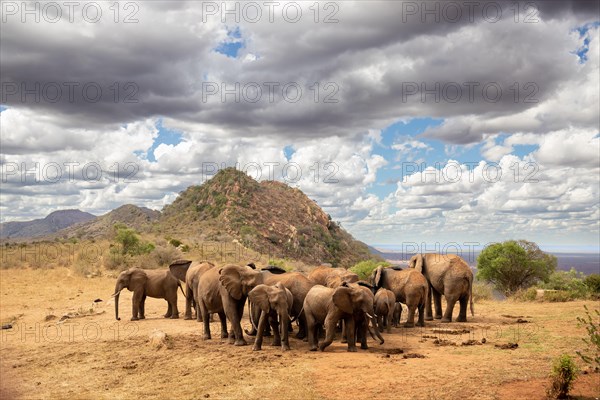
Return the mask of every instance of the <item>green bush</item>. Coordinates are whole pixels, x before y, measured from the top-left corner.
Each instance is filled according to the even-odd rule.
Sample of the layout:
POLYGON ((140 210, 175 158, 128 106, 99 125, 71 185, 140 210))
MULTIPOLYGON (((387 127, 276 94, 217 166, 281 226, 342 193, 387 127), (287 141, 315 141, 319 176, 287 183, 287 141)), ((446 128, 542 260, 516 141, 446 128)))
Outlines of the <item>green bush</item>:
POLYGON ((600 294, 600 274, 590 274, 584 279, 584 283, 587 287, 588 289, 591 293, 600 294))
POLYGON ((577 317, 580 327, 584 326, 589 337, 582 339, 589 349, 592 355, 583 354, 581 351, 576 351, 577 355, 586 363, 594 365, 596 370, 600 370, 600 325, 598 322, 600 319, 600 311, 597 309, 594 310, 595 314, 595 321, 588 308, 584 305, 586 315, 583 317, 577 317))
POLYGON ((547 391, 549 398, 562 399, 568 398, 568 394, 571 389, 579 371, 571 356, 567 354, 563 354, 556 359, 555 359, 550 376, 551 382, 550 386, 547 391))
POLYGON ((512 300, 519 301, 535 301, 537 296, 537 289, 534 287, 529 287, 531 288, 517 290, 511 297, 512 300))
POLYGON ((374 269, 376 269, 379 265, 383 265, 385 267, 389 267, 391 264, 385 261, 380 261, 373 259, 370 260, 362 261, 354 265, 350 270, 358 275, 360 280, 368 280, 374 269))
POLYGON ((491 284, 483 282, 473 282, 472 293, 473 297, 473 301, 486 300, 493 300, 493 287, 491 284))
POLYGON ((571 300, 578 298, 588 298, 590 291, 584 280, 584 273, 578 273, 573 267, 568 271, 554 271, 549 277, 548 281, 540 285, 540 288, 561 291, 567 293, 563 293, 558 297, 568 298, 571 300))
POLYGON ((178 247, 183 243, 180 240, 176 239, 171 239, 169 240, 169 244, 170 244, 174 247, 178 247))

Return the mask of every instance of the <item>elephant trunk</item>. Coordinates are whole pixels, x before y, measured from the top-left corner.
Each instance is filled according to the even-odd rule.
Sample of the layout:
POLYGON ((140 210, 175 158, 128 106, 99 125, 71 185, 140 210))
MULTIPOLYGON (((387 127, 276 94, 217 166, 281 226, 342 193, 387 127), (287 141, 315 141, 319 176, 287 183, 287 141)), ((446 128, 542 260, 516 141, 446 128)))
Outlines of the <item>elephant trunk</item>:
POLYGON ((120 320, 119 315, 119 301, 120 293, 123 288, 117 283, 116 287, 115 288, 115 292, 112 296, 114 297, 115 301, 115 316, 116 320, 120 320))
POLYGON ((380 345, 384 344, 384 339, 381 335, 377 326, 377 318, 373 315, 370 319, 371 324, 369 325, 367 320, 367 322, 369 331, 373 339, 378 340, 380 341, 380 345), (375 334, 377 338, 378 339, 375 339, 375 334))
POLYGON ((249 309, 249 313, 248 311, 250 321, 251 323, 251 327, 250 331, 246 329, 244 329, 245 333, 250 336, 256 336, 257 334, 257 326, 254 318, 255 316, 257 320, 260 316, 260 315, 256 313, 257 307, 254 306, 252 302, 248 301, 249 309))
POLYGON ((281 311, 280 316, 280 333, 282 342, 282 346, 288 343, 288 337, 289 333, 288 330, 289 320, 290 322, 289 315, 287 309, 285 309, 281 311))

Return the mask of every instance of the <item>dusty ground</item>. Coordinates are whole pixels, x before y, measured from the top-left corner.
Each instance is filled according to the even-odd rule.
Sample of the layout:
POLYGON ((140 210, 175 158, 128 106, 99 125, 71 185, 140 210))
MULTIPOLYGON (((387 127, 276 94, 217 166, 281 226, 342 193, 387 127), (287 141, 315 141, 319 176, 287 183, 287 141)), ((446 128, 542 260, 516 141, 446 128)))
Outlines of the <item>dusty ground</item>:
MULTIPOLYGON (((347 354, 345 345, 336 342, 323 353, 307 352, 307 343, 292 339, 290 352, 282 353, 279 348, 270 347, 268 337, 262 352, 252 352, 250 346, 234 347, 218 339, 201 341, 201 325, 193 321, 163 319, 166 301, 147 299, 147 320, 130 323, 131 293, 124 291, 121 296, 121 321, 114 320, 114 305, 110 298, 114 285, 114 277, 81 278, 63 267, 50 270, 0 270, 0 318, 3 324, 10 322, 14 329, 1 331, 0 399, 62 398, 67 399, 205 398, 222 399, 392 399, 542 399, 553 358, 563 352, 571 354, 582 347, 583 328, 577 328, 575 317, 583 314, 583 304, 591 308, 599 306, 593 302, 542 303, 480 302, 475 305, 476 316, 464 324, 429 323, 425 329, 393 329, 392 334, 383 334, 387 342, 381 346, 371 341, 369 350, 347 354), (150 344, 148 337, 155 328, 164 331, 170 338, 168 346, 157 349, 150 344), (496 344, 518 343, 518 348, 510 350, 497 349, 496 344), (487 343, 465 346, 461 343, 472 339, 480 343, 483 337, 487 343), (436 338, 455 345, 435 345, 436 338), (61 317, 69 311, 72 317, 60 322, 61 317), (529 322, 517 323, 518 317, 529 322), (452 330, 439 333, 435 329, 452 330), (104 300, 93 305, 96 298, 104 300)), ((588 374, 580 377, 573 393, 580 398, 592 399, 600 397, 600 374, 588 374)), ((212 323, 213 337, 219 337, 219 323, 212 323)), ((183 311, 184 301, 180 295, 179 304, 183 311)))

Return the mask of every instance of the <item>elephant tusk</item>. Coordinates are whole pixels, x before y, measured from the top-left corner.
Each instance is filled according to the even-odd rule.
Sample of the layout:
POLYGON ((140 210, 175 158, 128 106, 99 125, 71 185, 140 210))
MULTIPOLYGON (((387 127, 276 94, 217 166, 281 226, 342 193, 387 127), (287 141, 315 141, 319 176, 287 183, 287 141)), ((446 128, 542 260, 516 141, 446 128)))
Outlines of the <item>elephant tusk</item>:
POLYGON ((373 319, 373 316, 371 314, 367 313, 365 314, 371 319, 373 319))

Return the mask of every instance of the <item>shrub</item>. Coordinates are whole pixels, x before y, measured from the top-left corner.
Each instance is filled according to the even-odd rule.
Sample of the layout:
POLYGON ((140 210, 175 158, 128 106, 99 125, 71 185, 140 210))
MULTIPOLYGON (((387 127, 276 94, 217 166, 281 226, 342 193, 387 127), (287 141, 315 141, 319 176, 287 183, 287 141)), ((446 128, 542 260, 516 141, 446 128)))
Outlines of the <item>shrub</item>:
POLYGON ((575 380, 577 379, 578 369, 571 356, 564 354, 555 359, 550 376, 551 382, 550 386, 547 391, 548 396, 552 398, 561 399, 567 398, 568 394, 572 387, 575 380))
POLYGON ((537 289, 534 287, 529 287, 531 288, 517 290, 511 297, 512 300, 519 301, 535 301, 537 296, 537 289))
POLYGON ((600 294, 600 274, 590 274, 584 279, 584 283, 588 289, 591 293, 600 294))
POLYGON ((373 259, 369 259, 371 260, 362 261, 354 265, 350 270, 358 275, 360 280, 368 280, 372 273, 374 269, 376 269, 379 265, 383 265, 385 267, 389 267, 391 264, 385 261, 380 261, 373 259))
POLYGON ((183 243, 180 240, 176 239, 171 239, 169 240, 169 244, 170 244, 174 247, 178 247, 183 243))
MULTIPOLYGON (((592 356, 584 354, 580 351, 576 351, 577 355, 586 363, 594 365, 596 370, 600 370, 600 325, 598 322, 594 322, 594 319, 586 305, 584 305, 586 317, 577 317, 579 327, 580 326, 584 326, 588 334, 589 338, 584 338, 582 339, 592 353, 592 356)), ((594 309, 596 321, 600 320, 600 310, 594 309)))
POLYGON ((156 263, 160 266, 166 266, 170 264, 174 261, 178 259, 182 258, 182 254, 178 249, 171 246, 164 247, 162 246, 157 246, 150 254, 154 259, 156 263))
POLYGON ((566 292, 566 293, 561 294, 563 298, 568 298, 571 300, 577 298, 585 298, 589 297, 589 289, 585 282, 583 273, 578 273, 573 267, 568 271, 557 271, 552 273, 549 277, 548 282, 541 284, 540 287, 544 289, 556 290, 566 292))
POLYGON ((540 281, 546 282, 552 272, 556 269, 557 261, 555 256, 544 253, 535 243, 522 240, 512 240, 501 243, 495 243, 488 246, 478 255, 477 266, 478 270, 477 277, 495 285, 497 289, 509 295, 521 288, 527 288, 540 281))
POLYGON ((579 297, 576 292, 564 290, 557 290, 555 291, 548 291, 544 292, 543 296, 540 301, 549 302, 563 302, 572 301, 579 297))
POLYGON ((486 300, 493 300, 493 287, 491 284, 483 282, 473 282, 472 293, 473 297, 473 301, 486 300))

